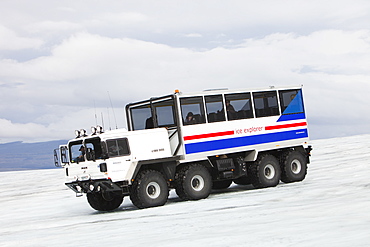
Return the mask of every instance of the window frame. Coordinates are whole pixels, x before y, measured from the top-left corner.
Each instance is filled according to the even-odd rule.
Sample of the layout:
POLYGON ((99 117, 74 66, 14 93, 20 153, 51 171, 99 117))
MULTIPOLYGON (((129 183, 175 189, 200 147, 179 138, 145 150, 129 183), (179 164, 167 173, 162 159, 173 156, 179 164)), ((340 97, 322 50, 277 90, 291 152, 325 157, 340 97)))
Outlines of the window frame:
POLYGON ((124 138, 116 138, 108 139, 101 143, 105 146, 102 148, 106 154, 107 154, 108 158, 114 158, 119 157, 130 156, 131 154, 131 152, 129 142, 127 137, 122 137, 124 138), (118 142, 122 140, 125 141, 125 144, 127 148, 127 154, 120 154, 119 150, 118 148, 117 155, 110 155, 109 150, 109 143, 107 142, 116 142, 116 147, 118 146, 119 148, 118 142))
POLYGON ((226 121, 225 109, 224 102, 224 98, 222 94, 217 94, 213 95, 205 95, 204 98, 205 110, 206 108, 207 123, 221 122, 226 121), (217 107, 215 104, 217 104, 218 103, 222 104, 221 105, 217 107), (212 113, 211 108, 215 108, 215 105, 217 109, 212 109, 212 113), (214 118, 213 120, 211 117, 211 113, 214 118))
MULTIPOLYGON (((235 119, 231 119, 231 114, 228 114, 228 111, 227 114, 227 121, 241 120, 246 119, 250 119, 255 118, 255 114, 254 109, 252 102, 253 101, 251 92, 243 92, 239 93, 234 93, 224 94, 224 98, 225 102, 230 101, 230 103, 233 107, 236 112, 236 117, 235 119), (246 101, 246 102, 240 110, 236 110, 233 104, 232 105, 232 101, 243 101, 241 100, 246 101), (245 111, 246 112, 244 117, 238 117, 238 113, 241 113, 241 111, 245 111), (242 110, 243 108, 247 103, 249 106, 249 110, 242 110)), ((227 109, 227 105, 225 105, 226 111, 227 109)))
POLYGON ((279 90, 279 96, 281 115, 282 115, 300 114, 305 112, 303 100, 302 93, 302 89, 288 89, 284 90, 279 90), (288 107, 290 104, 298 95, 300 96, 299 101, 299 105, 301 109, 301 111, 294 112, 292 113, 286 113, 284 114, 284 112, 288 107), (283 94, 286 93, 292 92, 295 91, 295 95, 293 99, 291 99, 287 105, 283 104, 285 103, 285 98, 283 94))
POLYGON ((257 118, 266 117, 277 116, 281 115, 280 110, 278 96, 278 94, 276 90, 272 91, 263 91, 253 92, 253 98, 255 117, 257 118), (264 107, 262 108, 257 108, 258 104, 260 103, 255 101, 260 99, 262 99, 262 102, 264 107), (273 99, 273 100, 276 105, 276 107, 272 107, 271 108, 269 99, 273 99))
MULTIPOLYGON (((72 154, 74 154, 76 148, 73 147, 77 146, 75 147, 80 146, 78 147, 84 146, 83 144, 83 140, 79 140, 71 142, 68 145, 69 155, 69 159, 71 163, 85 162, 84 161, 86 160, 80 161, 75 159, 77 159, 79 155, 76 156, 76 157, 72 154)), ((80 152, 79 149, 78 152, 80 152)))
POLYGON ((204 100, 203 96, 190 96, 188 97, 182 97, 178 100, 180 100, 180 107, 182 122, 183 125, 185 126, 197 124, 202 124, 206 123, 206 116, 204 104, 204 100), (199 114, 198 113, 194 114, 193 112, 194 111, 190 109, 185 111, 183 106, 188 106, 190 105, 195 105, 199 106, 197 110, 199 110, 199 114), (191 122, 186 122, 187 115, 191 112, 192 112, 194 116, 198 116, 199 115, 199 119, 196 119, 198 117, 194 117, 195 119, 197 121, 191 122), (199 101, 195 103, 188 103, 184 104, 184 101, 193 100, 195 99, 199 101))
POLYGON ((129 130, 140 130, 156 128, 163 127, 171 128, 176 127, 178 123, 176 111, 176 104, 175 97, 172 95, 157 98, 153 98, 149 100, 127 105, 126 108, 126 112, 129 112, 129 117, 127 118, 129 130), (159 108, 162 103, 168 101, 168 105, 167 103, 166 106, 171 106, 171 111, 173 123, 167 124, 158 124, 157 108, 159 108), (141 118, 135 116, 138 115, 134 112, 139 109, 146 109, 143 115, 146 115, 141 118))
POLYGON ((175 112, 176 110, 175 103, 175 99, 172 97, 168 99, 159 100, 159 101, 152 102, 152 109, 153 107, 152 113, 153 111, 156 117, 155 119, 156 123, 154 123, 154 126, 159 127, 167 127, 169 128, 177 126, 177 120, 175 112), (173 123, 165 124, 161 124, 160 126, 158 119, 159 121, 159 117, 158 110, 160 107, 170 107, 171 111, 171 114, 170 114, 172 117, 173 123), (162 106, 160 105, 164 103, 166 104, 162 106), (168 103, 168 104, 166 103, 167 101, 168 103))

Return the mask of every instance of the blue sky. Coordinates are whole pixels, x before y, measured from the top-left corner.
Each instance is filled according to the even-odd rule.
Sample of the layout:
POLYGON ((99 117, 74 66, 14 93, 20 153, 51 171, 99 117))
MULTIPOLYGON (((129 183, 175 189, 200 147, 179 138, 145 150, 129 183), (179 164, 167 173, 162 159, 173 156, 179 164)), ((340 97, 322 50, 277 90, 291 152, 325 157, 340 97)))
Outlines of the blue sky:
POLYGON ((304 95, 311 137, 322 138, 369 133, 370 113, 366 97, 370 90, 370 2, 357 0, 343 1, 264 0, 260 1, 237 0, 179 1, 162 0, 152 1, 100 1, 2 0, 0 4, 0 121, 0 143, 15 141, 32 142, 73 138, 75 129, 88 128, 96 123, 95 115, 104 117, 105 126, 115 127, 115 116, 118 127, 125 127, 124 106, 130 102, 171 93, 176 89, 183 91, 199 91, 209 88, 250 88, 287 85, 304 85, 304 95), (109 95, 114 107, 112 111, 109 95))

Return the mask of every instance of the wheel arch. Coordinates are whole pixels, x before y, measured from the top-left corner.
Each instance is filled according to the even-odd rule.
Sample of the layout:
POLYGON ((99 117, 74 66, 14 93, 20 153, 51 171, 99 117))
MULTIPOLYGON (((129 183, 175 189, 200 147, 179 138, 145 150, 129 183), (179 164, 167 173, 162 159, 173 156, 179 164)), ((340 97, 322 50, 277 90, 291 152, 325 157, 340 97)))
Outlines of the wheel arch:
POLYGON ((149 169, 155 170, 160 172, 164 175, 165 179, 169 181, 173 181, 175 176, 176 170, 177 164, 178 166, 178 162, 179 156, 169 158, 165 159, 151 160, 143 161, 139 161, 137 164, 131 180, 132 181, 134 180, 141 171, 149 169))

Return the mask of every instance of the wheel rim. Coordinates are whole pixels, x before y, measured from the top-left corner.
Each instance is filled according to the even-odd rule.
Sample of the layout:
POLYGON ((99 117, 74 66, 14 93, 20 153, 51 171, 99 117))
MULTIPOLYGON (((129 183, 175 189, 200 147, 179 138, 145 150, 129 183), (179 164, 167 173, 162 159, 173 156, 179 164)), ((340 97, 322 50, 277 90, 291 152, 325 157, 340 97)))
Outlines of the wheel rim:
POLYGON ((102 193, 102 196, 104 200, 108 201, 112 201, 114 198, 113 194, 109 192, 105 192, 107 193, 102 193))
POLYGON ((294 174, 298 174, 300 173, 302 169, 302 165, 300 161, 298 159, 294 159, 291 164, 291 170, 294 174))
POLYGON ((146 190, 147 194, 151 199, 155 199, 159 196, 161 191, 160 188, 159 184, 155 182, 151 182, 147 185, 146 190))
POLYGON ((275 167, 274 169, 273 165, 269 164, 265 166, 264 171, 264 175, 267 179, 271 179, 275 177, 275 167))
POLYGON ((195 175, 191 180, 191 184, 192 188, 196 191, 200 191, 204 188, 205 184, 203 177, 199 175, 195 175))

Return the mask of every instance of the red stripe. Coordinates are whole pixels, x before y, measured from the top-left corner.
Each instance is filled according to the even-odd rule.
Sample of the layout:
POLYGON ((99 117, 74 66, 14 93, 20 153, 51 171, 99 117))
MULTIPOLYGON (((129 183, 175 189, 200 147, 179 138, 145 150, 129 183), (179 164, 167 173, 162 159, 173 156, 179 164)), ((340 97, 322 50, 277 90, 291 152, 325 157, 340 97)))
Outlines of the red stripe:
POLYGON ((185 136, 184 139, 185 141, 198 139, 214 137, 224 136, 229 135, 233 135, 234 133, 234 131, 223 131, 225 132, 220 132, 204 134, 188 136, 185 136))
POLYGON ((302 126, 306 126, 307 124, 306 122, 302 122, 300 123, 296 123, 281 125, 271 126, 267 126, 266 125, 265 130, 272 130, 285 128, 298 127, 302 126))

